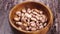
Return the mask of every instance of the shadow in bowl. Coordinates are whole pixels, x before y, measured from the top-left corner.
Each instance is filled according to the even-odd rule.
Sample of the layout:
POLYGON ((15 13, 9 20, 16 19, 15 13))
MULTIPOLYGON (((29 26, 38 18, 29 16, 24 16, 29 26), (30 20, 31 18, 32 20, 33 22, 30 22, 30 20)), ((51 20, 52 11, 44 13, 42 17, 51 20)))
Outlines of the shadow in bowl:
POLYGON ((13 34, 26 34, 24 33, 19 31, 14 28, 10 25, 13 32, 13 34))

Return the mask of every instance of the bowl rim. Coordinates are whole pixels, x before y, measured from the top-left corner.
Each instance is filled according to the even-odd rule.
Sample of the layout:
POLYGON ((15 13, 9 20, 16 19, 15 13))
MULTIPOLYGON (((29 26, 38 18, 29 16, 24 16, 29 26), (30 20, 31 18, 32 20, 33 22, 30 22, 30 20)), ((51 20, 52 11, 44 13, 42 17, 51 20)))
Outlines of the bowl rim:
MULTIPOLYGON (((38 3, 45 7, 49 12, 50 14, 50 21, 49 22, 51 21, 52 23, 49 23, 48 23, 46 27, 45 25, 45 27, 41 29, 42 30, 48 26, 49 26, 49 24, 53 24, 53 18, 53 14, 50 8, 45 5, 41 2, 31 1, 27 1, 20 3, 14 6, 10 11, 9 16, 9 22, 13 28, 17 29, 17 30, 22 32, 29 33, 38 32, 40 30, 35 31, 26 31, 18 29, 12 22, 10 18, 12 12, 14 8, 16 8, 17 5, 18 7, 18 5, 30 2, 38 3)), ((51 25, 51 26, 52 26, 53 25, 51 25)))

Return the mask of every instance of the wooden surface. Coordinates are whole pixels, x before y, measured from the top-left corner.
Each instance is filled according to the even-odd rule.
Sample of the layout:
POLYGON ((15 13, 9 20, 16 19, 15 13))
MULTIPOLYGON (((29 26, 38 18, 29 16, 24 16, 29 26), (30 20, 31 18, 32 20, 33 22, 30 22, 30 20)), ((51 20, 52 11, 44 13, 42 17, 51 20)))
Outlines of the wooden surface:
MULTIPOLYGON (((0 0, 0 34, 23 34, 19 32, 10 26, 8 16, 9 18, 9 12, 14 5, 15 7, 15 5, 20 3, 26 0, 0 0)), ((58 5, 58 0, 32 0, 34 1, 41 2, 48 6, 48 8, 49 6, 52 11, 54 16, 54 23, 52 27, 50 29, 47 34, 60 34, 60 28, 59 30, 60 26, 59 28, 60 24, 59 26, 60 22, 59 24, 60 20, 60 14, 58 6, 59 7, 60 7, 60 5, 58 5)))

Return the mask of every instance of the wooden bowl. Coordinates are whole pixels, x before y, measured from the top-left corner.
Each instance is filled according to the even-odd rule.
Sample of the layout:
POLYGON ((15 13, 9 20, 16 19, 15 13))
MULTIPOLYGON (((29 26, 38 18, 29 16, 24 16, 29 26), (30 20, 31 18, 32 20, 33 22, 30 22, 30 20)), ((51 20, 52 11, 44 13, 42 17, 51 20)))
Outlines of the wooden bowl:
POLYGON ((46 34, 51 26, 52 26, 53 22, 53 16, 52 11, 48 8, 50 7, 48 7, 42 3, 29 1, 27 2, 25 2, 18 4, 12 8, 9 15, 9 19, 11 26, 12 26, 19 31, 24 33, 27 34, 46 34), (45 27, 40 30, 34 31, 29 31, 31 32, 27 31, 26 31, 18 29, 16 25, 15 25, 13 20, 15 12, 22 9, 23 8, 27 8, 28 7, 32 9, 33 8, 40 9, 45 13, 48 18, 48 22, 46 23, 48 23, 46 27, 45 27))

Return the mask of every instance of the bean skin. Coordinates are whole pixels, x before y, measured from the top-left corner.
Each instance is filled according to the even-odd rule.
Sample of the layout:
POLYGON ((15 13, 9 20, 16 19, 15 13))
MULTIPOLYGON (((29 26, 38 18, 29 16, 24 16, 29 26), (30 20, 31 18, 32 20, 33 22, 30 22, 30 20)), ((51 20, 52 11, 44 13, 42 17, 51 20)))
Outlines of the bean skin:
POLYGON ((43 15, 43 11, 36 9, 32 9, 28 8, 26 9, 24 8, 20 11, 16 11, 16 15, 19 15, 16 17, 14 17, 14 21, 15 20, 17 25, 19 25, 19 29, 22 29, 28 31, 34 31, 39 30, 43 28, 47 25, 46 20, 47 22, 47 17, 44 13, 43 15), (20 20, 22 21, 19 21, 20 20), (23 22, 24 22, 24 23, 23 24, 23 22))

